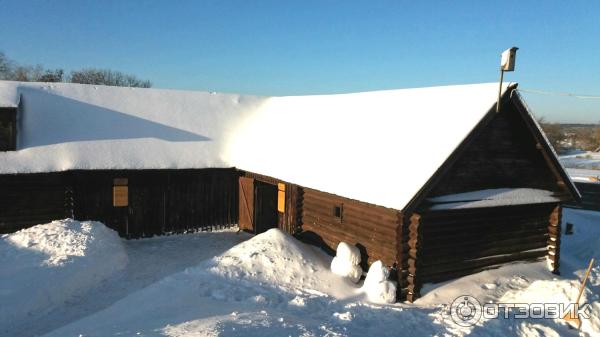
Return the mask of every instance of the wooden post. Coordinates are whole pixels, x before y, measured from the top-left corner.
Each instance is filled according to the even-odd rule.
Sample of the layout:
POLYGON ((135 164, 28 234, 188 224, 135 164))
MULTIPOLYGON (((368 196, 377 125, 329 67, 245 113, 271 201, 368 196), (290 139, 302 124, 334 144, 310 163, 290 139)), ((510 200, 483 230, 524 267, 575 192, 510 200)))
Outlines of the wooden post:
POLYGON ((550 214, 548 228, 549 237, 548 242, 548 253, 547 257, 551 271, 555 274, 559 275, 560 259, 560 247, 561 231, 562 209, 560 205, 557 205, 550 214))
POLYGON ((421 245, 419 241, 419 229, 421 216, 417 213, 413 213, 410 218, 410 222, 408 228, 409 233, 408 240, 408 262, 407 285, 408 292, 407 295, 407 299, 409 302, 413 302, 420 296, 419 292, 421 287, 417 274, 418 251, 421 245))

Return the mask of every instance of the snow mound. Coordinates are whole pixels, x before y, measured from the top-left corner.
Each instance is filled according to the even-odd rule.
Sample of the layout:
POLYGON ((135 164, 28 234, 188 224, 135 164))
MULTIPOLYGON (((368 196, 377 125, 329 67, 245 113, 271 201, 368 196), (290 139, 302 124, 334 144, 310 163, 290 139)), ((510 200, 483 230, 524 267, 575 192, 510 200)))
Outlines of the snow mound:
POLYGON ((362 289, 366 294, 369 301, 376 303, 394 303, 396 300, 396 284, 393 282, 388 280, 389 274, 388 270, 381 261, 375 261, 370 267, 364 282, 362 289))
POLYGON ((337 247, 336 252, 336 256, 343 261, 345 261, 352 265, 356 265, 360 264, 361 260, 361 255, 359 249, 355 245, 351 245, 345 242, 340 242, 337 247))
POLYGON ((360 279, 363 272, 362 268, 358 265, 354 265, 342 259, 338 256, 333 258, 331 265, 331 271, 335 274, 345 277, 349 278, 353 283, 357 283, 360 279))
MULTIPOLYGON (((508 291, 500 300, 501 303, 561 303, 566 306, 574 302, 577 297, 579 291, 580 283, 574 280, 538 280, 531 283, 528 287, 521 289, 508 291)), ((592 307, 591 314, 589 319, 582 319, 581 331, 590 335, 597 335, 600 331, 600 303, 596 300, 589 300, 593 295, 588 287, 583 293, 579 304, 590 303, 592 307)))
POLYGON ((278 229, 271 229, 266 232, 258 235, 232 248, 221 255, 210 260, 208 266, 201 266, 212 273, 236 280, 244 280, 249 279, 276 286, 299 289, 309 292, 315 290, 320 293, 326 293, 342 298, 354 295, 356 291, 355 286, 349 282, 340 282, 340 278, 329 271, 330 260, 328 256, 317 248, 302 243, 290 235, 278 229))
POLYGON ((18 324, 34 313, 47 312, 89 289, 125 267, 128 258, 117 233, 98 222, 81 222, 70 219, 66 219, 28 228, 12 234, 5 234, 0 237, 0 305, 0 326, 7 328, 9 324, 18 324))
POLYGON ((333 273, 343 277, 347 277, 354 283, 358 282, 363 273, 362 269, 359 265, 361 261, 361 255, 359 249, 355 246, 344 242, 340 242, 337 247, 336 251, 336 255, 331 262, 330 268, 333 273))

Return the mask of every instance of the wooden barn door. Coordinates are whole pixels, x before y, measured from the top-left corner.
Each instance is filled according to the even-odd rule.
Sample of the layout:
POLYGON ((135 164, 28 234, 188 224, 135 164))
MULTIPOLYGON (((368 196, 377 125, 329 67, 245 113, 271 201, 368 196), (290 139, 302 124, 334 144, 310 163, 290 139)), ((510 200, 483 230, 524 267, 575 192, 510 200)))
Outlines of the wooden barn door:
POLYGON ((278 189, 276 185, 258 181, 255 183, 254 214, 254 232, 258 234, 262 233, 272 228, 278 228, 278 211, 277 207, 278 197, 278 189))
POLYGON ((241 230, 254 231, 254 178, 240 177, 239 180, 239 227, 241 230))

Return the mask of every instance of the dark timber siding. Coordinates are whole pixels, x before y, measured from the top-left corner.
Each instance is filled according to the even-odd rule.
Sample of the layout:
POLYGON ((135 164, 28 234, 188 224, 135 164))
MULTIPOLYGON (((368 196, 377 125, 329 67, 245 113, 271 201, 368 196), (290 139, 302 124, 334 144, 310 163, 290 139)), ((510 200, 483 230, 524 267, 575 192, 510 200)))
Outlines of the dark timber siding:
POLYGON ((413 214, 407 229, 409 233, 408 249, 408 281, 410 293, 416 298, 423 283, 444 281, 498 266, 511 261, 534 260, 547 256, 550 235, 556 228, 550 229, 549 226, 560 225, 560 212, 556 213, 557 204, 540 204, 512 206, 434 211, 421 214, 413 214))
POLYGON ((243 172, 243 176, 250 178, 263 183, 267 183, 276 186, 280 183, 285 184, 285 213, 278 212, 279 217, 277 226, 282 230, 293 235, 297 234, 301 231, 303 199, 303 188, 295 184, 292 184, 275 178, 247 171, 243 172))
POLYGON ((399 212, 393 209, 373 205, 310 189, 304 188, 302 208, 302 236, 319 240, 330 252, 334 252, 339 242, 343 241, 351 244, 355 244, 361 249, 363 257, 363 268, 367 267, 366 263, 371 263, 379 259, 388 266, 394 266, 398 258, 398 230, 399 212), (341 221, 333 215, 335 206, 340 206, 344 209, 341 221))
POLYGON ((557 179, 549 167, 534 138, 520 115, 512 104, 507 102, 503 107, 502 113, 496 114, 490 122, 470 142, 469 146, 461 153, 459 158, 443 176, 443 182, 434 187, 429 196, 436 196, 485 189, 518 187, 523 188, 535 188, 561 192, 557 184, 557 179))
POLYGON ((81 220, 95 220, 102 221, 116 230, 122 235, 130 237, 152 236, 167 233, 181 233, 229 226, 237 223, 237 181, 238 173, 232 169, 204 169, 202 170, 171 170, 77 171, 73 172, 75 193, 74 202, 75 218, 81 220), (129 207, 112 207, 112 190, 114 178, 128 178, 129 207))
POLYGON ((237 224, 237 180, 239 173, 233 169, 203 169, 199 170, 102 170, 87 171, 82 170, 54 173, 10 175, 0 175, 0 231, 4 233, 66 217, 73 217, 79 220, 89 220, 100 221, 119 232, 122 236, 133 237, 151 236, 167 233, 179 233, 230 226, 237 224), (127 178, 129 206, 124 207, 113 207, 113 184, 115 178, 127 178))
POLYGON ((38 174, 0 175, 0 233, 7 233, 16 231, 36 224, 45 223, 53 220, 60 219, 70 216, 70 207, 67 203, 70 194, 69 189, 65 182, 63 175, 56 173, 38 174))

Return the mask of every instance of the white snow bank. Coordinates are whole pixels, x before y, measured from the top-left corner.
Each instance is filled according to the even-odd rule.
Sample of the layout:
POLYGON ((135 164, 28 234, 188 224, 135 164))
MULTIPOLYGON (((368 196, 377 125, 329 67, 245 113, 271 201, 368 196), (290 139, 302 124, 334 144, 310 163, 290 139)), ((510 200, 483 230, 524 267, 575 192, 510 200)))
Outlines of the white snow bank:
MULTIPOLYGON (((425 296, 413 304, 369 304, 364 301, 363 291, 327 270, 331 259, 321 252, 297 241, 287 234, 274 230, 258 235, 213 259, 162 280, 131 295, 103 310, 52 332, 47 336, 113 336, 117 335, 220 336, 394 336, 400 334, 420 336, 573 336, 600 336, 600 325, 592 321, 582 332, 570 329, 562 321, 548 320, 486 320, 471 328, 460 327, 450 319, 447 306, 457 297, 463 295, 473 295, 481 302, 499 302, 502 297, 525 300, 528 292, 540 297, 538 302, 552 300, 556 290, 550 283, 566 281, 564 290, 567 295, 571 294, 569 287, 575 279, 580 278, 589 258, 600 253, 600 213, 565 209, 563 215, 565 221, 575 223, 575 234, 562 237, 561 277, 549 273, 545 262, 533 263, 516 263, 468 276, 442 284, 430 285, 423 292, 425 296), (347 298, 341 299, 331 295, 341 286, 347 298), (300 281, 303 277, 307 285, 300 281)), ((600 267, 596 266, 592 273, 586 294, 586 301, 599 303, 600 267)), ((366 283, 384 280, 387 274, 383 268, 373 268, 366 283)))
POLYGON ((210 261, 206 267, 212 273, 236 280, 245 279, 252 279, 260 282, 288 288, 297 288, 331 294, 337 297, 342 298, 356 295, 357 290, 353 284, 332 274, 329 269, 330 264, 329 257, 316 247, 302 243, 290 235, 278 229, 271 229, 266 232, 256 236, 232 248, 226 252, 210 261))
POLYGON ((336 257, 353 265, 358 265, 361 261, 361 255, 359 249, 354 245, 349 244, 345 242, 340 242, 337 247, 336 252, 336 257))
MULTIPOLYGON (((581 283, 576 280, 536 280, 526 287, 522 289, 510 290, 500 298, 500 302, 505 303, 557 303, 567 305, 574 302, 577 297, 581 283)), ((589 301, 592 294, 592 290, 586 288, 581 298, 580 304, 585 303, 591 303, 592 307, 591 316, 589 319, 582 319, 581 331, 592 335, 600 333, 600 303, 597 298, 593 301, 589 301)))
POLYGON ((430 198, 427 200, 435 204, 431 208, 432 210, 455 209, 500 206, 552 202, 560 201, 560 198, 555 197, 554 192, 545 190, 528 188, 500 188, 496 189, 488 189, 455 194, 446 195, 430 198))
POLYGON ((337 247, 336 254, 331 263, 331 270, 333 273, 343 277, 348 277, 353 283, 357 283, 362 275, 363 271, 359 265, 361 261, 361 255, 359 249, 354 245, 349 244, 345 242, 340 242, 337 247))
POLYGON ((66 219, 32 227, 11 234, 1 235, 0 244, 0 327, 6 328, 27 319, 30 314, 50 311, 53 307, 62 305, 70 299, 84 292, 123 268, 127 262, 127 257, 117 233, 98 222, 82 222, 66 219))
POLYGON ((369 301, 376 303, 394 303, 396 299, 396 284, 393 282, 388 280, 389 276, 389 271, 386 266, 385 267, 381 261, 375 261, 370 267, 364 282, 362 289, 367 295, 369 301))
POLYGON ((347 277, 351 281, 356 284, 360 279, 363 273, 362 268, 357 264, 353 264, 337 256, 332 259, 330 270, 335 274, 343 277, 347 277))

